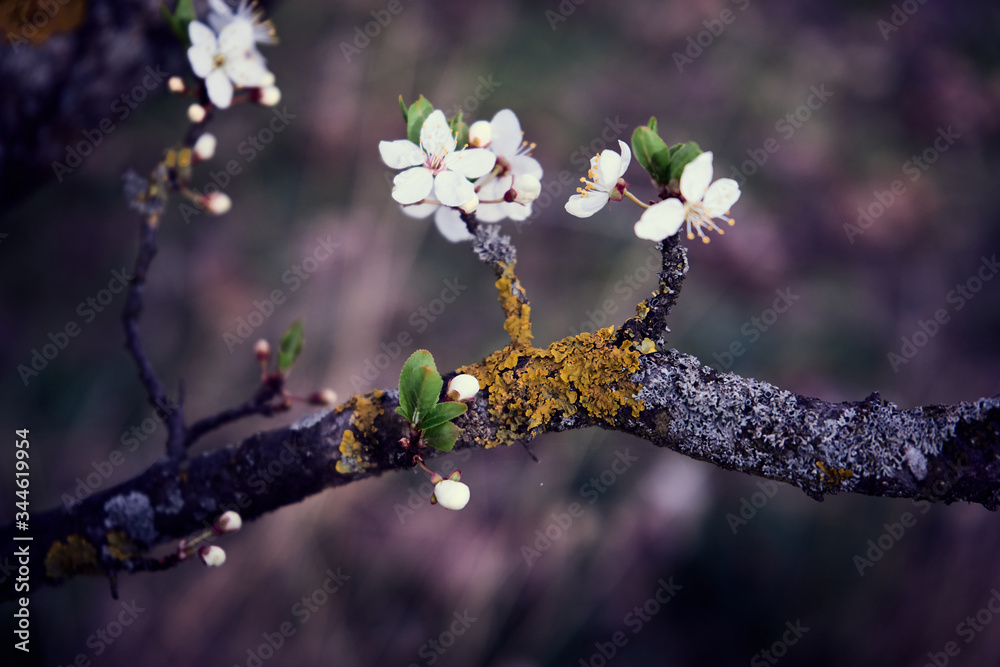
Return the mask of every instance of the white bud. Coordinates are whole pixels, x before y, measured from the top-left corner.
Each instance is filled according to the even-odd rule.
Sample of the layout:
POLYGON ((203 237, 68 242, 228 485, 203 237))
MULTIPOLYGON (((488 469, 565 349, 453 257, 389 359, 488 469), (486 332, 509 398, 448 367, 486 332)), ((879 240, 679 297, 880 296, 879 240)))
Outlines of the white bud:
POLYGON ((259 339, 255 344, 253 350, 258 361, 264 362, 269 360, 271 352, 271 348, 268 341, 265 339, 259 339))
POLYGON ((188 106, 187 114, 189 121, 196 124, 203 122, 206 115, 206 110, 202 105, 195 103, 188 106))
POLYGON ((446 479, 435 485, 433 494, 438 504, 447 509, 454 510, 459 510, 465 507, 470 498, 470 490, 468 486, 462 482, 446 479))
POLYGON ((208 212, 215 215, 221 215, 227 213, 231 208, 232 202, 229 196, 221 192, 214 192, 206 196, 203 201, 203 205, 208 212))
POLYGON ((474 195, 473 198, 467 201, 460 206, 459 207, 460 210, 467 214, 474 213, 477 209, 480 201, 477 195, 474 195))
POLYGON ((329 406, 335 404, 338 398, 336 392, 328 388, 326 388, 312 394, 309 399, 309 403, 320 406, 329 406))
POLYGON ((270 71, 266 71, 262 78, 261 83, 261 87, 272 87, 274 84, 276 79, 274 74, 270 71))
POLYGON ((541 194, 541 185, 538 179, 530 175, 525 174, 517 176, 514 180, 512 187, 515 193, 514 201, 521 204, 528 204, 534 201, 541 194))
POLYGON ((452 400, 461 401, 468 401, 474 398, 477 392, 481 389, 477 378, 468 374, 460 374, 451 379, 448 386, 447 394, 452 400))
POLYGON ((224 564, 226 559, 225 551, 221 548, 214 545, 209 546, 205 545, 199 549, 199 556, 206 565, 212 567, 218 567, 224 564))
POLYGON ((205 161, 210 160, 214 155, 217 144, 216 138, 213 134, 205 132, 199 137, 194 144, 193 151, 198 160, 205 161))
POLYGON ((184 93, 186 89, 185 83, 182 78, 177 76, 172 76, 168 81, 168 87, 171 92, 178 94, 184 93))
POLYGON ((273 85, 262 87, 259 97, 259 104, 266 106, 275 106, 281 99, 281 92, 279 88, 273 85))
POLYGON ((481 120, 473 123, 469 128, 469 145, 473 147, 486 147, 491 143, 492 137, 492 131, 490 121, 481 120))
POLYGON ((217 519, 215 523, 215 527, 219 533, 233 533, 239 531, 242 525, 242 520, 240 515, 234 511, 227 511, 217 519))

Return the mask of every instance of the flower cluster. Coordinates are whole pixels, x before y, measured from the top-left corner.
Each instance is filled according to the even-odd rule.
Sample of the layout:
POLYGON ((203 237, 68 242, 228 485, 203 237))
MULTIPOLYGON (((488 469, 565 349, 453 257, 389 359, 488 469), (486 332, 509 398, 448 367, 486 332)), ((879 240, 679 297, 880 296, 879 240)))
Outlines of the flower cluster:
POLYGON ((273 105, 280 97, 280 91, 274 86, 275 76, 267 69, 265 60, 256 47, 257 43, 272 44, 277 42, 271 22, 263 20, 261 11, 245 0, 241 0, 235 11, 223 0, 209 0, 210 11, 207 17, 208 24, 195 20, 190 22, 187 27, 190 46, 187 53, 190 64, 196 75, 204 80, 208 98, 217 108, 228 108, 232 102, 235 88, 257 89, 260 100, 273 105))
POLYGON ((513 111, 506 109, 497 113, 491 121, 477 121, 467 128, 468 143, 459 147, 459 131, 454 127, 462 125, 461 116, 449 123, 442 111, 434 110, 427 114, 419 128, 418 143, 408 139, 380 142, 379 149, 382 159, 390 168, 403 170, 394 178, 392 196, 410 217, 423 218, 434 214, 436 227, 452 243, 472 239, 466 220, 474 213, 478 222, 495 223, 507 218, 518 221, 526 219, 531 213, 531 205, 541 192, 542 167, 530 154, 535 145, 524 141, 519 121, 513 111))

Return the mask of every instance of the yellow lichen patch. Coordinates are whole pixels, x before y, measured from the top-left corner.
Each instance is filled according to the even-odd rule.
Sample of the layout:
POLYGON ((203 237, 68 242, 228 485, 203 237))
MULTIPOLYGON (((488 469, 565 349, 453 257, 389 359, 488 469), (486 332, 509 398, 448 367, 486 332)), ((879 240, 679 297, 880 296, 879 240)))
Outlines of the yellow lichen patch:
POLYGON ((76 574, 93 574, 98 572, 97 563, 97 551, 94 546, 78 535, 69 535, 64 543, 58 540, 52 544, 45 558, 46 575, 51 579, 57 579, 67 577, 76 574))
POLYGON ((631 381, 630 376, 638 370, 640 353, 630 340, 615 346, 614 326, 592 333, 586 332, 554 342, 547 349, 504 347, 479 364, 458 370, 476 376, 482 386, 489 389, 490 416, 499 425, 496 442, 486 445, 508 444, 537 435, 558 416, 570 416, 582 413, 590 418, 613 424, 621 409, 628 409, 634 417, 645 407, 635 398, 641 386, 631 381))
POLYGON ((361 472, 376 465, 366 455, 364 445, 358 438, 364 439, 367 434, 372 442, 377 442, 375 420, 384 412, 381 406, 380 400, 384 395, 384 391, 376 390, 369 395, 355 395, 346 403, 337 409, 338 413, 346 409, 353 409, 350 428, 345 431, 339 449, 341 457, 336 463, 336 471, 342 474, 361 472))
POLYGON ((824 478, 824 483, 828 484, 832 487, 837 486, 848 479, 854 477, 854 472, 845 468, 839 468, 831 466, 826 466, 822 461, 816 461, 815 464, 824 478))
POLYGON ((111 555, 119 560, 126 560, 136 555, 137 551, 134 543, 122 531, 111 531, 107 537, 107 550, 111 555))
POLYGON ((636 306, 636 315, 639 320, 644 320, 650 311, 647 301, 643 301, 636 306))
POLYGON ((532 339, 530 319, 530 306, 522 300, 524 292, 514 272, 515 263, 502 264, 502 274, 495 284, 498 291, 500 304, 506 317, 504 328, 511 337, 512 343, 515 347, 529 347, 532 339))
POLYGON ((637 347, 638 351, 643 354, 649 354, 656 351, 656 347, 652 340, 648 338, 644 338, 641 343, 637 347))
POLYGON ((53 34, 74 31, 82 22, 86 7, 86 0, 59 0, 59 2, 45 2, 41 0, 10 0, 0 5, 0 36, 7 42, 16 46, 25 42, 40 44, 49 39, 53 34))

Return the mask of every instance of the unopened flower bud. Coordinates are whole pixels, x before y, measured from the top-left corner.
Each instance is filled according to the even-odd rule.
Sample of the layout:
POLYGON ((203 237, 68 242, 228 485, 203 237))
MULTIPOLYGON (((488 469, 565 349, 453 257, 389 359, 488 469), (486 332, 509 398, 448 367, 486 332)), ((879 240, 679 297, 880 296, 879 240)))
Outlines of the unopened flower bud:
POLYGON ((220 547, 213 545, 207 545, 201 547, 199 550, 199 556, 206 565, 212 567, 217 567, 223 565, 226 559, 225 551, 220 547))
POLYGON ((309 398, 309 403, 313 405, 322 406, 329 406, 335 404, 337 400, 337 394, 332 390, 328 388, 313 393, 309 398))
POLYGON ((462 482, 446 479, 437 483, 434 488, 433 497, 442 507, 452 510, 459 510, 465 507, 470 498, 470 490, 468 486, 462 482))
POLYGON ((279 88, 273 85, 263 87, 260 91, 258 103, 264 106, 275 106, 281 99, 281 92, 279 88))
POLYGON ((472 147, 486 147, 492 142, 492 131, 490 121, 481 120, 475 122, 470 126, 468 131, 469 145, 472 147))
POLYGON ((168 83, 168 87, 170 91, 176 94, 181 94, 185 92, 186 86, 182 78, 177 76, 169 77, 168 83))
POLYGON ((451 379, 449 383, 447 393, 448 397, 455 401, 468 401, 472 400, 480 389, 480 386, 477 378, 468 374, 460 374, 451 379))
POLYGON ((274 85, 276 79, 274 74, 270 71, 266 71, 262 78, 261 83, 261 87, 270 87, 274 85))
POLYGON ((213 157, 216 149, 217 143, 216 137, 212 134, 206 132, 201 135, 194 144, 193 151, 197 159, 203 161, 207 161, 213 157))
POLYGON ((474 213, 477 209, 479 204, 479 200, 478 196, 474 195, 473 198, 467 201, 458 208, 465 213, 468 214, 474 213))
POLYGON ((204 107, 196 102, 188 106, 187 115, 190 122, 196 124, 203 122, 207 113, 204 107))
POLYGON ((231 208, 232 202, 229 196, 221 192, 214 192, 204 197, 203 204, 207 211, 215 215, 221 215, 227 213, 231 208))
POLYGON ((523 174, 515 177, 511 190, 513 193, 513 201, 522 204, 528 204, 537 199, 541 192, 541 185, 538 179, 531 175, 523 174))
POLYGON ((269 360, 271 352, 271 349, 268 341, 264 339, 259 339, 255 344, 253 350, 258 361, 265 362, 269 360))
POLYGON ((234 511, 226 511, 215 522, 214 527, 218 532, 223 534, 228 533, 233 533, 239 531, 242 525, 242 520, 239 514, 234 511))

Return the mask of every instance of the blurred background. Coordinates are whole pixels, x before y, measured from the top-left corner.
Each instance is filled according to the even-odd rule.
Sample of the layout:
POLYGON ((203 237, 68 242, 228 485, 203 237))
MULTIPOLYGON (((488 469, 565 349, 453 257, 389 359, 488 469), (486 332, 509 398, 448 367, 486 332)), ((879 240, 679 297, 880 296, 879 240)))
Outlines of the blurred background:
MULTIPOLYGON (((536 344, 624 320, 654 284, 655 251, 631 232, 639 210, 626 202, 581 221, 562 210, 589 158, 655 115, 667 143, 693 140, 714 153, 716 175, 738 178, 744 191, 726 236, 690 246, 691 269, 671 322, 670 344, 713 366, 831 401, 859 400, 874 390, 901 407, 967 401, 1000 393, 1000 279, 997 273, 1000 146, 1000 6, 988 3, 699 1, 269 2, 281 44, 262 49, 284 95, 277 111, 243 104, 215 116, 216 158, 196 169, 198 184, 219 184, 235 204, 225 217, 184 216, 171 200, 140 323, 147 349, 169 388, 183 381, 190 420, 240 403, 253 393, 258 372, 250 347, 258 336, 275 342, 291 321, 305 317, 307 346, 289 386, 300 395, 328 385, 343 398, 357 390, 394 387, 402 361, 417 347, 430 348, 443 370, 478 360, 505 342, 491 275, 464 246, 445 242, 429 220, 407 219, 389 197, 392 175, 377 156, 378 141, 405 136, 396 98, 424 95, 449 115, 462 108, 470 122, 513 108, 546 173, 531 224, 502 223, 519 248, 519 274, 532 302, 536 344), (223 341, 277 290, 283 298, 243 345, 223 341), (221 174, 231 159, 240 170, 225 183, 221 174)), ((122 578, 120 602, 111 600, 105 580, 79 579, 32 596, 33 652, 16 664, 171 665, 649 665, 852 665, 997 664, 1000 620, 988 607, 1000 598, 1000 526, 982 507, 838 496, 816 503, 794 488, 720 470, 618 433, 586 431, 543 436, 530 445, 538 464, 521 448, 457 454, 431 467, 458 466, 472 489, 472 503, 459 514, 428 506, 426 476, 400 473, 319 495, 257 521, 224 542, 229 562, 212 572, 195 563, 167 573, 122 578)), ((0 225, 0 398, 4 429, 31 428, 32 511, 58 506, 90 478, 101 490, 139 473, 162 454, 164 439, 123 350, 115 273, 133 267, 138 224, 120 196, 120 175, 130 167, 146 172, 186 131, 185 101, 159 85, 123 119, 112 104, 130 89, 109 89, 102 113, 83 114, 55 143, 76 145, 107 116, 115 126, 73 172, 11 197, 0 225), (72 322, 81 329, 36 376, 17 370, 72 322)), ((307 409, 237 424, 203 441, 201 452, 298 419, 307 409)), ((0 47, 8 72, 41 53, 65 58, 66 34, 38 46, 0 47)), ((192 79, 180 46, 163 62, 138 62, 132 81, 139 86, 147 64, 192 79)), ((637 164, 625 175, 640 199, 655 195, 637 164)), ((13 454, 0 457, 2 497, 12 498, 13 454)), ((67 157, 62 149, 34 159, 43 166, 67 157)), ((149 3, 144 29, 156 30, 156 3, 149 3)), ((18 101, 0 94, 8 120, 18 101)))

